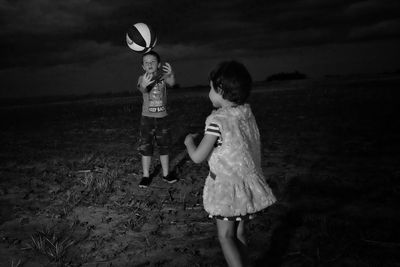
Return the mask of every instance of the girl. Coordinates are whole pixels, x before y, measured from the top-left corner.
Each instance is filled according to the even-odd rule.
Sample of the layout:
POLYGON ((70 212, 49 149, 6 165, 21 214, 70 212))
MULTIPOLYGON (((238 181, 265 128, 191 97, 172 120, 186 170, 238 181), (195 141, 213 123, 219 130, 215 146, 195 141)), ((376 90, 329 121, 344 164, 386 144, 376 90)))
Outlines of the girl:
POLYGON ((213 111, 207 118, 204 136, 197 148, 194 142, 195 134, 187 135, 184 142, 190 157, 196 164, 208 159, 210 171, 206 179, 203 194, 203 204, 210 217, 214 217, 216 220, 219 240, 226 260, 229 266, 244 266, 247 256, 247 246, 245 234, 245 221, 252 218, 254 214, 273 204, 276 200, 270 188, 265 181, 261 167, 261 154, 259 130, 249 105, 245 102, 250 93, 252 81, 251 77, 244 65, 235 61, 229 61, 220 63, 210 75, 210 88, 209 97, 213 105, 217 110, 213 111))

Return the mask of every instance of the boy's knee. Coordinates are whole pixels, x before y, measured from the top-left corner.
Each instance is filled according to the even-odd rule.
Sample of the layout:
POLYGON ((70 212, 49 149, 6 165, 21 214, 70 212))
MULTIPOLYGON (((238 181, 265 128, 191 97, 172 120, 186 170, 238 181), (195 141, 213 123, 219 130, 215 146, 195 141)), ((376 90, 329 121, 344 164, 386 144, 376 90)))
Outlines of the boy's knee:
POLYGON ((161 134, 156 136, 157 145, 159 150, 160 155, 169 155, 170 139, 168 134, 161 134))
POLYGON ((169 153, 169 147, 167 146, 160 146, 159 149, 159 154, 162 155, 168 155, 169 153))
POLYGON ((138 147, 138 149, 139 153, 143 156, 152 156, 153 152, 153 150, 152 145, 148 144, 143 144, 138 147))

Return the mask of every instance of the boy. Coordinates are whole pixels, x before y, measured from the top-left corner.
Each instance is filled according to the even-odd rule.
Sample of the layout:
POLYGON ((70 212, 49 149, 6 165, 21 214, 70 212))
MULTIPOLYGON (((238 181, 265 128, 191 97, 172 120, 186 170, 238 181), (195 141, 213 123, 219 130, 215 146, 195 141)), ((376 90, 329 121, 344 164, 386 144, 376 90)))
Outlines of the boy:
POLYGON ((158 146, 163 174, 163 180, 169 183, 173 183, 178 181, 173 172, 169 172, 169 144, 170 140, 169 131, 169 127, 167 119, 167 86, 173 86, 175 83, 175 78, 170 63, 165 63, 160 72, 161 63, 159 54, 154 51, 146 52, 142 57, 142 67, 145 73, 138 78, 137 88, 143 93, 143 102, 140 129, 140 143, 138 149, 142 156, 142 160, 143 176, 138 186, 144 188, 148 187, 151 182, 149 171, 154 147, 154 138, 158 146))

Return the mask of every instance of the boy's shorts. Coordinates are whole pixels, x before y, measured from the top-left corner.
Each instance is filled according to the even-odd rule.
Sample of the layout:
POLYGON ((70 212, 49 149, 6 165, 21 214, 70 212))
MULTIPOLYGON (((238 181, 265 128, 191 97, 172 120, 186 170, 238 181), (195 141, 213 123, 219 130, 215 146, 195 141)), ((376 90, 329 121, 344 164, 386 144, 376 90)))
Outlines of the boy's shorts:
POLYGON ((154 142, 156 142, 158 149, 160 155, 168 155, 169 153, 170 138, 168 117, 157 118, 142 116, 140 126, 140 137, 138 150, 142 156, 152 156, 154 151, 154 142))

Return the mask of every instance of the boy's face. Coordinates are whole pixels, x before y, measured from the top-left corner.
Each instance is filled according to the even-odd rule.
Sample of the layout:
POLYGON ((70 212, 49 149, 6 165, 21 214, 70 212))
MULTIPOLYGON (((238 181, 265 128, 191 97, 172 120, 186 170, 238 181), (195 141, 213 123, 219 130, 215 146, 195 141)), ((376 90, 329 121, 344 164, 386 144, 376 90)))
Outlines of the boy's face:
POLYGON ((143 66, 142 64, 143 69, 146 73, 153 74, 157 71, 160 66, 160 64, 157 60, 157 58, 153 55, 147 55, 143 57, 143 66))
POLYGON ((212 103, 214 107, 218 108, 221 107, 222 95, 217 92, 212 83, 212 81, 210 81, 210 85, 209 98, 212 103))

